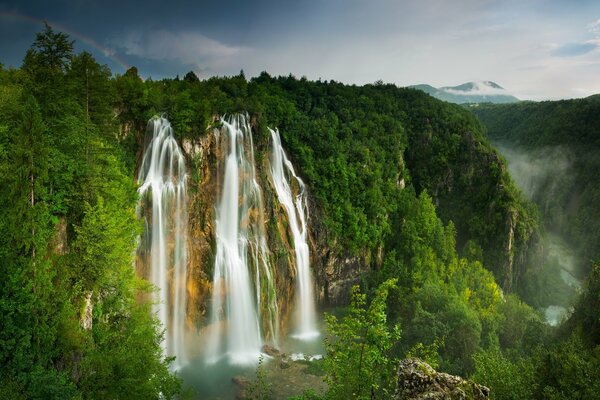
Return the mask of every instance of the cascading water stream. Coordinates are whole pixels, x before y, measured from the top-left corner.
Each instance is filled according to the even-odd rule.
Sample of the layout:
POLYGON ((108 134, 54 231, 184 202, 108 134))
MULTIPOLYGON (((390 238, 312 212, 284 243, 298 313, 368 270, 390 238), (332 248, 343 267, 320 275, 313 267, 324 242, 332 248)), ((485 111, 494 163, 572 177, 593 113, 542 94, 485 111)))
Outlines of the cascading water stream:
POLYGON ((278 131, 269 129, 272 137, 271 168, 271 175, 279 200, 284 207, 288 216, 290 229, 293 237, 294 243, 298 290, 296 298, 297 308, 297 331, 293 336, 302 340, 311 340, 320 335, 316 327, 316 316, 313 283, 309 264, 310 260, 309 249, 307 241, 307 216, 308 210, 306 202, 305 187, 304 183, 296 174, 292 164, 288 159, 283 149, 278 131), (288 177, 294 179, 297 184, 299 193, 294 200, 288 177))
POLYGON ((169 121, 162 117, 153 117, 148 124, 147 135, 151 135, 151 139, 145 151, 138 179, 141 185, 138 190, 142 200, 150 201, 152 206, 151 222, 146 221, 146 248, 150 248, 150 280, 158 289, 155 295, 153 309, 166 331, 162 346, 166 355, 176 356, 175 368, 181 367, 185 361, 184 340, 187 296, 186 295, 187 222, 186 173, 184 156, 174 137, 169 121))
MULTIPOLYGON (((262 344, 266 342, 278 345, 279 313, 276 296, 275 273, 267 238, 263 195, 256 169, 252 131, 245 115, 235 115, 221 121, 220 127, 213 132, 217 148, 215 154, 220 155, 218 166, 218 200, 215 205, 215 253, 209 325, 204 343, 206 360, 209 364, 222 360, 234 365, 255 365, 260 357, 262 344)), ((166 331, 162 344, 165 354, 176 356, 174 368, 179 369, 186 363, 185 331, 187 302, 187 211, 185 158, 173 135, 169 121, 155 116, 148 124, 148 142, 139 175, 141 201, 140 206, 146 210, 146 233, 143 245, 148 277, 157 288, 153 309, 166 331)), ((307 209, 304 183, 296 174, 281 145, 279 134, 271 130, 273 145, 270 161, 270 172, 279 200, 286 212, 294 248, 297 287, 295 300, 298 319, 293 336, 306 341, 317 336, 313 283, 309 263, 309 250, 307 242, 307 209)))
POLYGON ((261 315, 266 315, 268 328, 273 342, 277 341, 277 314, 274 285, 269 265, 269 253, 266 240, 261 189, 257 182, 256 177, 251 129, 244 115, 235 115, 226 120, 221 120, 222 131, 215 130, 215 138, 223 140, 225 156, 223 177, 220 198, 216 211, 216 252, 213 283, 211 325, 220 329, 213 329, 207 345, 207 362, 215 362, 226 356, 231 364, 254 364, 258 361, 263 340, 261 333, 262 321, 261 315), (262 290, 267 292, 265 305, 262 299, 262 290), (261 285, 262 281, 266 281, 266 288, 261 285))

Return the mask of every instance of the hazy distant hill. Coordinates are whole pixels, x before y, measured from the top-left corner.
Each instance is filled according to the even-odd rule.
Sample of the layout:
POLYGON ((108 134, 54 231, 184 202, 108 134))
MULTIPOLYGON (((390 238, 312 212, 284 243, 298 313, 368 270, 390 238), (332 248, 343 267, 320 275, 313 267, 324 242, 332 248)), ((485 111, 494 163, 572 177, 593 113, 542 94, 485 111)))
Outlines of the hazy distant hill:
POLYGON ((461 104, 466 103, 510 103, 519 102, 520 100, 510 94, 503 88, 494 82, 488 81, 481 81, 479 82, 469 82, 457 86, 436 88, 426 84, 414 85, 409 87, 426 92, 432 96, 444 101, 461 104))

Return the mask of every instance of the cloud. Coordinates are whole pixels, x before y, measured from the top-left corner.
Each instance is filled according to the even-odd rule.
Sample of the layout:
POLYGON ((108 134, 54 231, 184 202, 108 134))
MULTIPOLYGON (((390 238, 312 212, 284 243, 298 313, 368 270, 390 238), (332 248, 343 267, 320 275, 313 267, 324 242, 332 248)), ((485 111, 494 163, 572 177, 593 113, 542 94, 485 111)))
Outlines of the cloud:
POLYGON ((575 57, 587 54, 599 48, 600 48, 600 18, 587 25, 587 29, 594 37, 593 39, 585 41, 565 43, 560 45, 556 44, 552 44, 550 53, 552 56, 563 57, 575 57))
POLYGON ((509 95, 505 89, 498 87, 493 86, 493 83, 489 82, 473 82, 473 86, 467 90, 459 90, 445 87, 441 89, 448 93, 458 95, 478 96, 485 95, 509 95))
POLYGON ((552 56, 565 57, 574 57, 586 54, 600 47, 600 44, 596 41, 588 41, 581 43, 569 43, 561 45, 552 51, 552 56))
POLYGON ((525 66, 517 68, 517 70, 522 71, 541 71, 547 69, 547 66, 543 65, 527 65, 529 66, 525 66))
POLYGON ((209 65, 219 65, 224 61, 240 54, 245 48, 238 46, 230 46, 196 32, 175 32, 164 29, 144 31, 132 31, 117 40, 113 40, 113 45, 122 48, 125 54, 155 61, 173 61, 187 65, 191 65, 198 69, 202 69, 209 65))
POLYGON ((600 37, 600 19, 597 20, 589 24, 588 27, 589 31, 597 37, 600 37))

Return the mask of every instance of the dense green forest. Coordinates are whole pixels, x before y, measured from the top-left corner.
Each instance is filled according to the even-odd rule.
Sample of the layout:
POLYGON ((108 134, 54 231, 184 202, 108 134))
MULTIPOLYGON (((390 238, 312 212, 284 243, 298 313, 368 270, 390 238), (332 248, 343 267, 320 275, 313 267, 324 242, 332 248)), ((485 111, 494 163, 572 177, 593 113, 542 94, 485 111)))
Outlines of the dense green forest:
POLYGON ((587 399, 599 397, 600 359, 599 292, 600 266, 593 267, 571 319, 557 329, 548 326, 541 315, 516 295, 526 276, 528 247, 538 233, 540 221, 536 207, 527 201, 513 183, 502 159, 486 139, 481 124, 468 110, 436 100, 420 91, 378 83, 360 86, 262 74, 248 81, 243 74, 200 81, 191 71, 183 79, 141 80, 135 67, 118 77, 87 53, 74 54, 70 38, 47 27, 35 40, 19 69, 0 69, 0 197, 1 252, 3 263, 0 272, 0 398, 25 399, 173 398, 182 388, 160 348, 161 330, 142 294, 153 289, 135 274, 132 265, 141 225, 135 214, 137 195, 134 173, 141 154, 146 123, 155 114, 166 113, 180 140, 201 138, 218 115, 240 112, 249 113, 257 143, 268 141, 268 127, 279 127, 286 150, 309 187, 311 202, 327 236, 331 251, 363 256, 366 271, 344 316, 327 318, 331 337, 323 367, 329 388, 324 398, 388 398, 394 390, 394 370, 400 357, 419 356, 443 371, 464 375, 490 387, 494 399, 587 399))
POLYGON ((490 139, 502 146, 525 155, 527 161, 533 168, 540 164, 546 164, 551 173, 540 176, 537 189, 532 194, 532 200, 538 204, 547 231, 560 232, 566 239, 577 257, 577 269, 581 276, 586 276, 590 269, 591 263, 600 257, 600 231, 595 224, 600 217, 600 188, 597 184, 597 173, 600 169, 600 96, 596 95, 583 99, 539 102, 541 103, 526 102, 510 105, 483 105, 472 109, 485 125, 490 139))

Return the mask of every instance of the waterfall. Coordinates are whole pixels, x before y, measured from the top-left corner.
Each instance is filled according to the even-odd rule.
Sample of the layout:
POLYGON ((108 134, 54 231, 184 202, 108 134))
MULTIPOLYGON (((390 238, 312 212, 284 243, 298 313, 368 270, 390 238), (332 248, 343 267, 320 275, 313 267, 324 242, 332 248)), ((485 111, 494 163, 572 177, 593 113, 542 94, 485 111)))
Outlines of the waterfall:
MULTIPOLYGON (((246 115, 234 115, 222 120, 212 133, 217 157, 216 178, 214 264, 198 266, 207 269, 212 267, 212 290, 209 306, 209 320, 201 346, 205 348, 205 359, 209 364, 225 360, 228 364, 243 365, 256 365, 260 356, 263 342, 278 346, 280 328, 274 259, 268 245, 265 203, 256 164, 252 131, 246 115)), ((188 307, 187 270, 188 215, 187 210, 185 158, 173 135, 173 130, 165 118, 155 117, 148 123, 147 142, 139 174, 140 207, 145 210, 145 232, 141 245, 146 274, 157 289, 154 295, 153 311, 165 329, 165 336, 161 344, 166 355, 176 356, 175 369, 183 367, 193 352, 185 346, 186 340, 191 344, 193 332, 186 333, 187 312, 188 307)), ((282 147, 278 131, 271 131, 273 143, 270 158, 270 173, 279 201, 287 215, 290 243, 294 248, 294 256, 289 258, 296 264, 290 266, 296 276, 294 337, 304 340, 309 340, 319 335, 316 326, 314 289, 309 262, 309 249, 307 241, 307 208, 304 183, 296 174, 282 147)), ((290 275, 282 271, 284 278, 290 275)))
POLYGON ((254 364, 258 361, 263 340, 261 333, 265 319, 271 341, 276 342, 278 325, 274 283, 269 264, 269 251, 267 246, 261 189, 256 178, 254 154, 251 129, 244 115, 235 115, 221 121, 222 126, 221 131, 215 129, 215 136, 223 141, 224 153, 223 172, 220 199, 216 208, 216 254, 214 267, 211 315, 211 325, 221 327, 213 330, 208 342, 207 357, 208 362, 215 362, 226 356, 231 364, 254 364))
POLYGON ((149 248, 150 260, 150 280, 157 288, 154 299, 153 311, 167 332, 161 344, 166 355, 176 356, 175 368, 182 366, 185 361, 184 341, 186 309, 186 297, 187 219, 186 176, 184 156, 173 135, 173 131, 168 120, 162 117, 154 117, 148 122, 147 137, 151 139, 144 153, 138 180, 141 185, 138 190, 142 201, 151 201, 151 221, 146 220, 145 248, 149 248))
POLYGON ((316 327, 316 314, 315 309, 313 283, 309 264, 310 260, 307 239, 307 218, 308 210, 306 202, 305 187, 304 183, 296 174, 292 164, 288 159, 283 149, 278 131, 269 129, 272 137, 271 168, 271 176, 280 202, 284 207, 287 213, 294 244, 298 288, 296 297, 297 313, 297 330, 293 337, 303 340, 309 340, 317 337, 319 333, 316 327), (294 199, 288 177, 293 178, 297 185, 298 194, 294 199))

